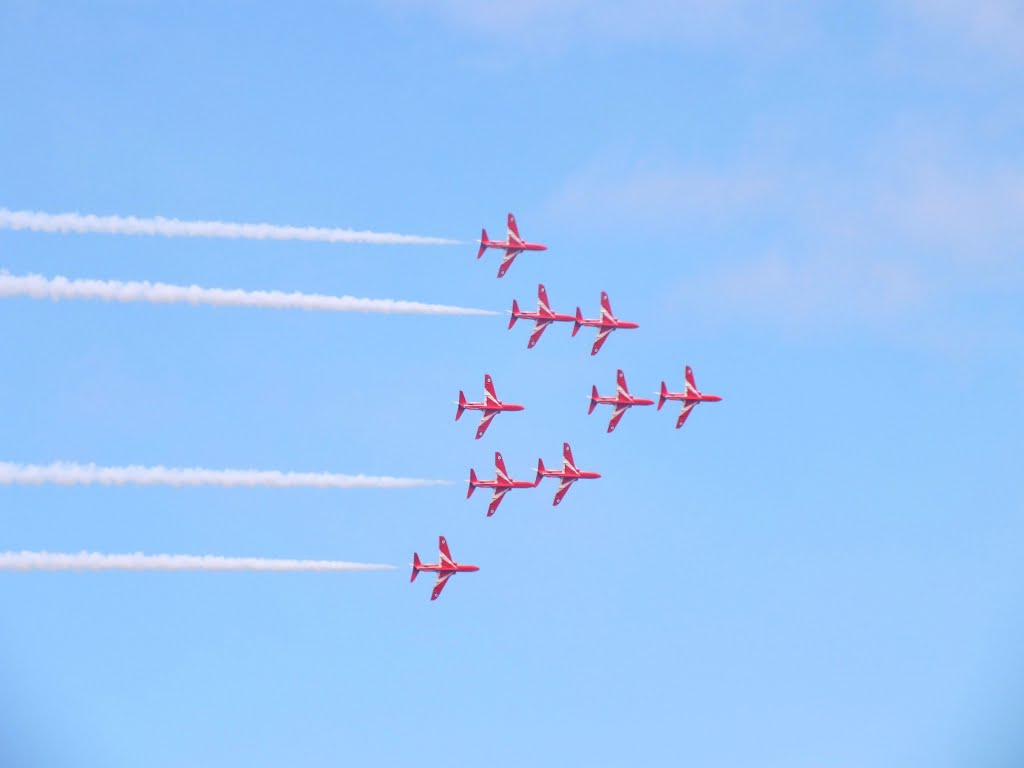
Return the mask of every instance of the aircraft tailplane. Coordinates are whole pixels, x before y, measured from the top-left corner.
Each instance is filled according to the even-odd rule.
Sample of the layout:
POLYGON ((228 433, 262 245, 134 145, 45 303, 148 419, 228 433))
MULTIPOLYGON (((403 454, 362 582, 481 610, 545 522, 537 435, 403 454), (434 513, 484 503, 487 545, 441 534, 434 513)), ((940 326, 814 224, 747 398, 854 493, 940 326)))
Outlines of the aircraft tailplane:
POLYGON ((460 390, 459 395, 459 399, 457 411, 455 418, 456 422, 460 419, 464 412, 466 407, 467 402, 463 391, 460 390))
POLYGON ((482 229, 480 245, 477 256, 478 260, 482 257, 488 246, 488 237, 486 229, 482 229))
POLYGON ((662 380, 658 405, 656 406, 659 411, 663 406, 666 400, 668 393, 666 383, 662 380))
POLYGON ((588 411, 588 415, 592 414, 597 404, 597 399, 599 395, 595 384, 592 388, 592 392, 590 400, 590 405, 588 411))
POLYGON ((477 486, 478 480, 474 469, 471 468, 470 472, 469 485, 467 495, 467 499, 471 497, 474 491, 477 486))
POLYGON ((519 318, 520 313, 520 309, 517 300, 513 299, 512 309, 511 312, 511 316, 508 327, 510 329, 514 326, 516 322, 519 318))
POLYGON ((576 310, 574 326, 571 335, 574 337, 578 332, 582 326, 583 320, 581 309, 577 306, 576 310))
POLYGON ((414 560, 412 566, 412 572, 410 582, 414 582, 420 571, 421 562, 417 553, 414 552, 414 560))

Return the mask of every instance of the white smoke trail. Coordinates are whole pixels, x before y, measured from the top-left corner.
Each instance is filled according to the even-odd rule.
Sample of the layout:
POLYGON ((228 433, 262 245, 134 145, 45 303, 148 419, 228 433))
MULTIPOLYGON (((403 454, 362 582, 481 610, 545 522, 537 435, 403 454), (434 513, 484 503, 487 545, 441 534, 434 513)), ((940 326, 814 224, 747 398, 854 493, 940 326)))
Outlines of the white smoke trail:
POLYGON ((227 307, 247 307, 317 311, 460 316, 481 316, 499 314, 488 310, 387 299, 373 299, 293 292, 232 290, 156 283, 70 279, 60 276, 51 279, 40 275, 15 276, 0 271, 0 297, 23 296, 38 299, 63 300, 96 300, 122 302, 181 303, 227 307))
POLYGON ((383 476, 353 475, 320 472, 285 472, 274 470, 256 470, 149 467, 139 466, 103 467, 92 464, 57 462, 46 465, 34 465, 0 462, 0 485, 90 485, 95 484, 109 486, 134 485, 152 486, 159 485, 180 487, 197 486, 295 488, 352 489, 401 489, 448 485, 449 481, 383 476))
POLYGON ((263 223, 256 224, 198 220, 190 221, 160 217, 146 218, 86 215, 75 213, 55 214, 31 211, 14 211, 0 207, 0 228, 5 229, 63 233, 98 233, 102 234, 270 240, 309 241, 345 243, 396 245, 445 245, 460 244, 458 240, 443 238, 357 230, 340 228, 282 226, 263 223))
POLYGON ((76 570, 95 571, 205 571, 228 572, 358 572, 394 570, 394 565, 368 564, 326 560, 302 560, 180 555, 147 555, 142 553, 124 554, 105 554, 92 552, 58 553, 21 551, 17 552, 0 552, 0 570, 28 571, 35 570, 60 571, 76 570))

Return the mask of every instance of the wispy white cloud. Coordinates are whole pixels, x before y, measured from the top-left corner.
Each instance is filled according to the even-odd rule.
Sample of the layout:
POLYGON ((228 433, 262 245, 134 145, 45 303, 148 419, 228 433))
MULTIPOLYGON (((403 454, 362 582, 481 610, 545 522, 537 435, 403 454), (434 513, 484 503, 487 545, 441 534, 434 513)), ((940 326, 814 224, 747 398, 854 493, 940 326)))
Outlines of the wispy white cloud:
POLYGON ((799 37, 812 16, 795 5, 763 3, 752 0, 636 0, 628 4, 615 0, 522 0, 518 2, 499 0, 387 0, 385 4, 395 9, 439 14, 456 26, 471 32, 487 34, 492 45, 506 40, 522 48, 558 48, 581 42, 622 42, 685 41, 698 47, 714 48, 741 43, 760 49, 786 47, 799 37))
POLYGON ((582 220, 595 227, 617 227, 628 221, 709 219, 718 220, 735 216, 744 211, 761 208, 772 195, 776 180, 758 170, 713 169, 709 167, 686 167, 674 163, 643 160, 627 164, 603 158, 572 175, 550 199, 549 206, 554 215, 582 220))
POLYGON ((1018 0, 913 0, 909 2, 891 3, 897 13, 909 10, 917 21, 984 51, 1007 57, 1016 62, 1024 61, 1024 5, 1018 0))

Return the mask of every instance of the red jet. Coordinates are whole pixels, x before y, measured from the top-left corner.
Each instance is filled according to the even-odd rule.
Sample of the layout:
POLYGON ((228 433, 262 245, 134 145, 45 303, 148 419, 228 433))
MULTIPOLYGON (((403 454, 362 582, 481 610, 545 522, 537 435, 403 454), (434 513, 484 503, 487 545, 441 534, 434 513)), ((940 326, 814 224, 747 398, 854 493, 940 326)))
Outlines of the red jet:
POLYGON ((412 564, 412 571, 410 582, 414 581, 420 572, 437 572, 437 577, 430 600, 436 600, 440 595, 450 577, 456 573, 478 571, 479 567, 474 565, 460 564, 453 561, 445 537, 439 535, 439 562, 435 564, 427 564, 421 563, 418 554, 414 552, 414 560, 412 564))
POLYGON ((721 396, 701 393, 696 387, 692 370, 690 366, 685 367, 685 391, 680 393, 669 392, 664 381, 661 384, 661 388, 657 409, 661 409, 666 400, 683 401, 682 410, 676 424, 677 429, 681 427, 696 404, 702 402, 718 402, 722 400, 721 396))
POLYGON ((607 432, 611 433, 616 427, 624 414, 632 406, 646 406, 654 404, 654 400, 634 397, 629 393, 624 375, 621 369, 617 371, 617 392, 615 396, 604 397, 599 395, 596 385, 593 387, 588 414, 593 412, 597 404, 607 404, 614 405, 615 409, 609 423, 607 432))
POLYGON ((618 320, 613 314, 607 292, 601 292, 601 315, 599 319, 584 319, 579 307, 576 312, 572 334, 574 337, 582 326, 595 327, 599 330, 596 339, 592 348, 591 355, 596 355, 609 335, 617 329, 634 329, 639 327, 638 323, 618 320))
POLYGON ((526 242, 520 237, 514 214, 508 213, 507 237, 505 241, 490 241, 485 228, 482 232, 477 258, 481 258, 488 248, 499 248, 505 250, 505 255, 497 274, 498 279, 503 277, 516 257, 524 251, 547 251, 547 246, 540 244, 526 242))
POLYGON ((542 283, 538 287, 538 308, 536 312, 522 312, 519 308, 518 302, 514 299, 508 329, 513 327, 518 319, 535 320, 535 325, 528 343, 528 349, 532 349, 539 340, 545 329, 553 322, 574 322, 575 318, 571 315, 555 313, 551 309, 549 304, 546 289, 542 283))
POLYGON ((468 402, 465 397, 464 392, 460 390, 457 412, 455 418, 457 422, 466 410, 479 410, 484 412, 476 434, 476 439, 481 439, 494 417, 502 411, 524 411, 524 406, 516 404, 501 402, 496 395, 492 379, 489 374, 485 374, 484 382, 485 398, 484 402, 468 402))
POLYGON ((575 465, 569 443, 563 443, 563 467, 561 471, 547 470, 543 464, 543 460, 539 458, 537 472, 538 480, 543 477, 556 477, 561 478, 561 483, 554 497, 553 506, 557 506, 562 500, 573 483, 581 479, 597 479, 601 477, 599 473, 579 470, 575 465))
POLYGON ((490 488, 494 489, 491 501, 487 513, 488 518, 494 514, 505 495, 512 489, 537 487, 541 479, 538 475, 535 481, 516 481, 511 479, 507 473, 501 453, 495 452, 495 468, 496 476, 494 480, 478 480, 474 470, 470 469, 469 487, 467 498, 471 497, 476 487, 490 488))

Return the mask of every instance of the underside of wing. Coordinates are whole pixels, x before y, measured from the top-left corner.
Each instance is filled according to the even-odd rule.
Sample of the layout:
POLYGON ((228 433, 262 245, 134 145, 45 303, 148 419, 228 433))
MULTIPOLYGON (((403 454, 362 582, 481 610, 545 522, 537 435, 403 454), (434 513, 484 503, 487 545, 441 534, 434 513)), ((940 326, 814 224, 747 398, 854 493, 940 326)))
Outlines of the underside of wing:
POLYGON ((454 563, 449 550, 446 540, 444 536, 439 536, 439 558, 442 565, 450 565, 454 563))
POLYGON ((484 434, 492 421, 498 412, 496 411, 484 411, 483 415, 476 434, 476 439, 480 439, 484 434))
POLYGON ((608 337, 614 329, 612 328, 601 328, 598 333, 592 348, 591 354, 592 356, 598 353, 608 337))
POLYGON ((448 581, 454 573, 452 572, 448 572, 446 573, 439 573, 432 592, 431 600, 436 600, 440 595, 448 581))
POLYGON ((490 503, 488 508, 487 515, 489 517, 494 515, 498 508, 502 500, 507 493, 509 489, 495 489, 490 503))
POLYGON ((509 213, 507 220, 507 237, 510 242, 522 242, 515 217, 512 213, 509 213))
POLYGON ((485 399, 488 404, 495 404, 499 403, 496 393, 492 378, 489 374, 485 374, 484 386, 485 392, 485 399))
POLYGON ((679 417, 676 424, 677 429, 681 427, 687 419, 695 404, 694 402, 686 402, 683 406, 679 417))
POLYGON ((543 333, 550 323, 546 321, 537 320, 533 331, 528 342, 528 349, 532 349, 540 339, 543 333))
POLYGON ((499 278, 503 277, 510 267, 517 256, 524 251, 523 249, 517 248, 509 248, 505 250, 505 255, 497 273, 497 277, 499 278))
POLYGON ((575 480, 569 479, 563 479, 555 495, 553 502, 553 506, 558 506, 575 480))
POLYGON ((624 414, 629 409, 625 406, 617 406, 610 420, 607 431, 610 432, 614 431, 624 414))
POLYGON ((608 295, 606 292, 602 292, 601 297, 601 315, 603 320, 610 320, 614 319, 608 295))

